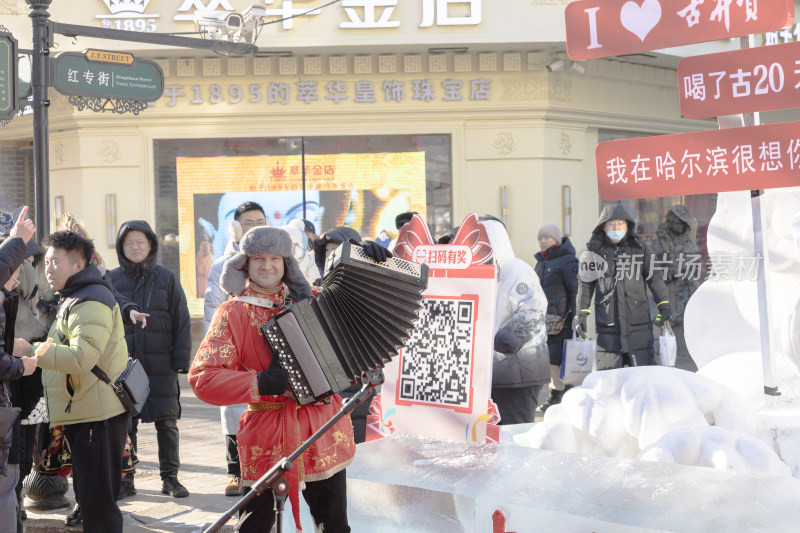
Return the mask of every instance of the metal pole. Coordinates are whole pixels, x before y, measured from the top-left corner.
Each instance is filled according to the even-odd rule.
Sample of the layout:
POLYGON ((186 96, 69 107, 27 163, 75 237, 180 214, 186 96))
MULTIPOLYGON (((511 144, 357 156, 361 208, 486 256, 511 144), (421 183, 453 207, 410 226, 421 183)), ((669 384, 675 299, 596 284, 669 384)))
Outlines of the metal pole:
POLYGON ((29 16, 32 20, 32 36, 33 48, 32 71, 33 113, 33 141, 36 208, 35 221, 40 238, 50 233, 49 214, 49 158, 48 115, 49 54, 52 42, 52 35, 49 31, 49 14, 47 10, 53 0, 25 0, 31 10, 29 16))
MULTIPOLYGON (((761 200, 765 190, 751 190, 751 202, 754 250, 757 267, 757 292, 764 392, 765 396, 765 406, 769 407, 774 404, 775 397, 780 396, 775 380, 771 350, 771 339, 769 323, 768 292, 767 288, 768 254, 764 246, 763 226, 761 200)), ((719 128, 744 127, 760 125, 760 113, 744 113, 746 114, 718 117, 719 128)), ((754 47, 754 35, 740 37, 740 47, 744 49, 754 47)))

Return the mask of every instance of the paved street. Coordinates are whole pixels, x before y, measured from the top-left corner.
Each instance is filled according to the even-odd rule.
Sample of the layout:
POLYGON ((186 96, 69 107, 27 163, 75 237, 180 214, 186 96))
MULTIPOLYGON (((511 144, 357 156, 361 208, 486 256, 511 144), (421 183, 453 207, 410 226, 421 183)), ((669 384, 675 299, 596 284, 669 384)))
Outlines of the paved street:
MULTIPOLYGON (((190 496, 182 499, 175 499, 161 493, 161 482, 158 472, 157 448, 154 424, 140 424, 139 429, 139 456, 140 460, 135 483, 138 494, 120 501, 120 506, 123 512, 126 532, 147 531, 193 532, 201 530, 204 525, 209 525, 236 502, 235 498, 222 495, 226 481, 224 440, 220 428, 218 408, 204 403, 195 397, 184 376, 181 376, 181 400, 183 411, 179 424, 182 468, 178 477, 190 492, 190 496)), ((52 533, 58 531, 81 531, 80 527, 71 528, 64 526, 64 519, 72 508, 65 508, 46 512, 39 512, 29 509, 25 528, 28 533, 52 533)), ((71 489, 67 496, 74 502, 71 489)), ((226 526, 226 531, 232 531, 232 526, 226 526)))

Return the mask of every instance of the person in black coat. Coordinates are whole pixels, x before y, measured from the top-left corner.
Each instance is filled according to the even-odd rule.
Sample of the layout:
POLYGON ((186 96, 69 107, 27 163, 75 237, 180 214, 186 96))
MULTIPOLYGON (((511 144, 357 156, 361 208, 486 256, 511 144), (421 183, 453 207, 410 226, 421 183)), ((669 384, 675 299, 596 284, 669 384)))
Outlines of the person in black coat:
POLYGON ((548 302, 547 319, 561 325, 560 331, 556 332, 554 327, 548 331, 547 343, 549 352, 551 381, 549 398, 541 407, 542 412, 551 406, 560 403, 565 387, 564 383, 559 378, 559 374, 564 342, 571 334, 570 326, 576 311, 576 299, 578 288, 578 268, 579 264, 574 247, 567 237, 562 237, 560 229, 556 224, 545 224, 539 229, 538 240, 541 251, 534 256, 537 261, 535 269, 548 302))
POLYGON ((125 324, 126 339, 130 355, 140 361, 150 380, 150 393, 139 417, 133 419, 130 436, 135 450, 139 418, 143 422, 154 422, 157 434, 159 464, 162 481, 162 493, 178 498, 188 496, 188 490, 176 479, 179 467, 179 436, 177 422, 181 414, 178 373, 187 373, 191 362, 191 341, 189 313, 186 298, 177 276, 170 270, 157 264, 158 238, 146 221, 136 220, 124 223, 119 230, 116 246, 120 267, 108 272, 115 289, 140 306, 150 316, 146 325, 125 324))
POLYGON ((635 221, 621 204, 615 204, 604 207, 587 247, 589 253, 581 256, 579 270, 579 286, 577 298, 578 313, 573 325, 581 337, 586 338, 588 317, 591 313, 589 306, 593 297, 597 338, 596 370, 620 368, 624 366, 642 366, 655 364, 652 327, 647 292, 648 285, 654 297, 659 313, 655 320, 657 326, 670 319, 670 306, 667 289, 661 275, 652 273, 653 255, 652 249, 635 234, 635 221))

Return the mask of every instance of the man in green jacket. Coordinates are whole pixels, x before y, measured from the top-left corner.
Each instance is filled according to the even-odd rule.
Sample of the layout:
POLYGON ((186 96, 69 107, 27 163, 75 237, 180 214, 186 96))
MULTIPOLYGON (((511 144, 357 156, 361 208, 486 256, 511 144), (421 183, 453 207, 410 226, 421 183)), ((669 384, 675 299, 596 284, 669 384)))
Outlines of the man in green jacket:
POLYGON ((51 426, 62 425, 72 454, 74 492, 83 518, 84 532, 92 533, 121 532, 123 528, 122 515, 116 501, 121 481, 122 459, 130 417, 110 385, 98 379, 91 371, 96 364, 114 383, 125 369, 127 362, 127 350, 121 313, 109 286, 91 260, 94 250, 93 242, 71 231, 57 231, 46 239, 45 271, 48 283, 60 298, 57 317, 49 333, 52 343, 36 343, 32 346, 20 339, 15 341, 15 354, 39 355, 38 364, 43 370, 42 378, 51 426))

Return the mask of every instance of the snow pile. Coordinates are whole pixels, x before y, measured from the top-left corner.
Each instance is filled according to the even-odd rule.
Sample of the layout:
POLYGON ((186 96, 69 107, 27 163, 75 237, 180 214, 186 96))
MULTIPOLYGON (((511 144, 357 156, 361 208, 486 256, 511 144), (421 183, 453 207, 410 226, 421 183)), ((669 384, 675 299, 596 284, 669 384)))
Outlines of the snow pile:
POLYGON ((594 372, 587 377, 582 385, 565 393, 561 403, 548 409, 543 422, 535 425, 527 432, 513 437, 514 443, 536 448, 590 455, 629 459, 655 460, 682 464, 742 470, 768 475, 789 475, 789 471, 769 445, 762 441, 756 412, 745 403, 743 398, 726 387, 706 377, 675 368, 652 366, 594 372))

